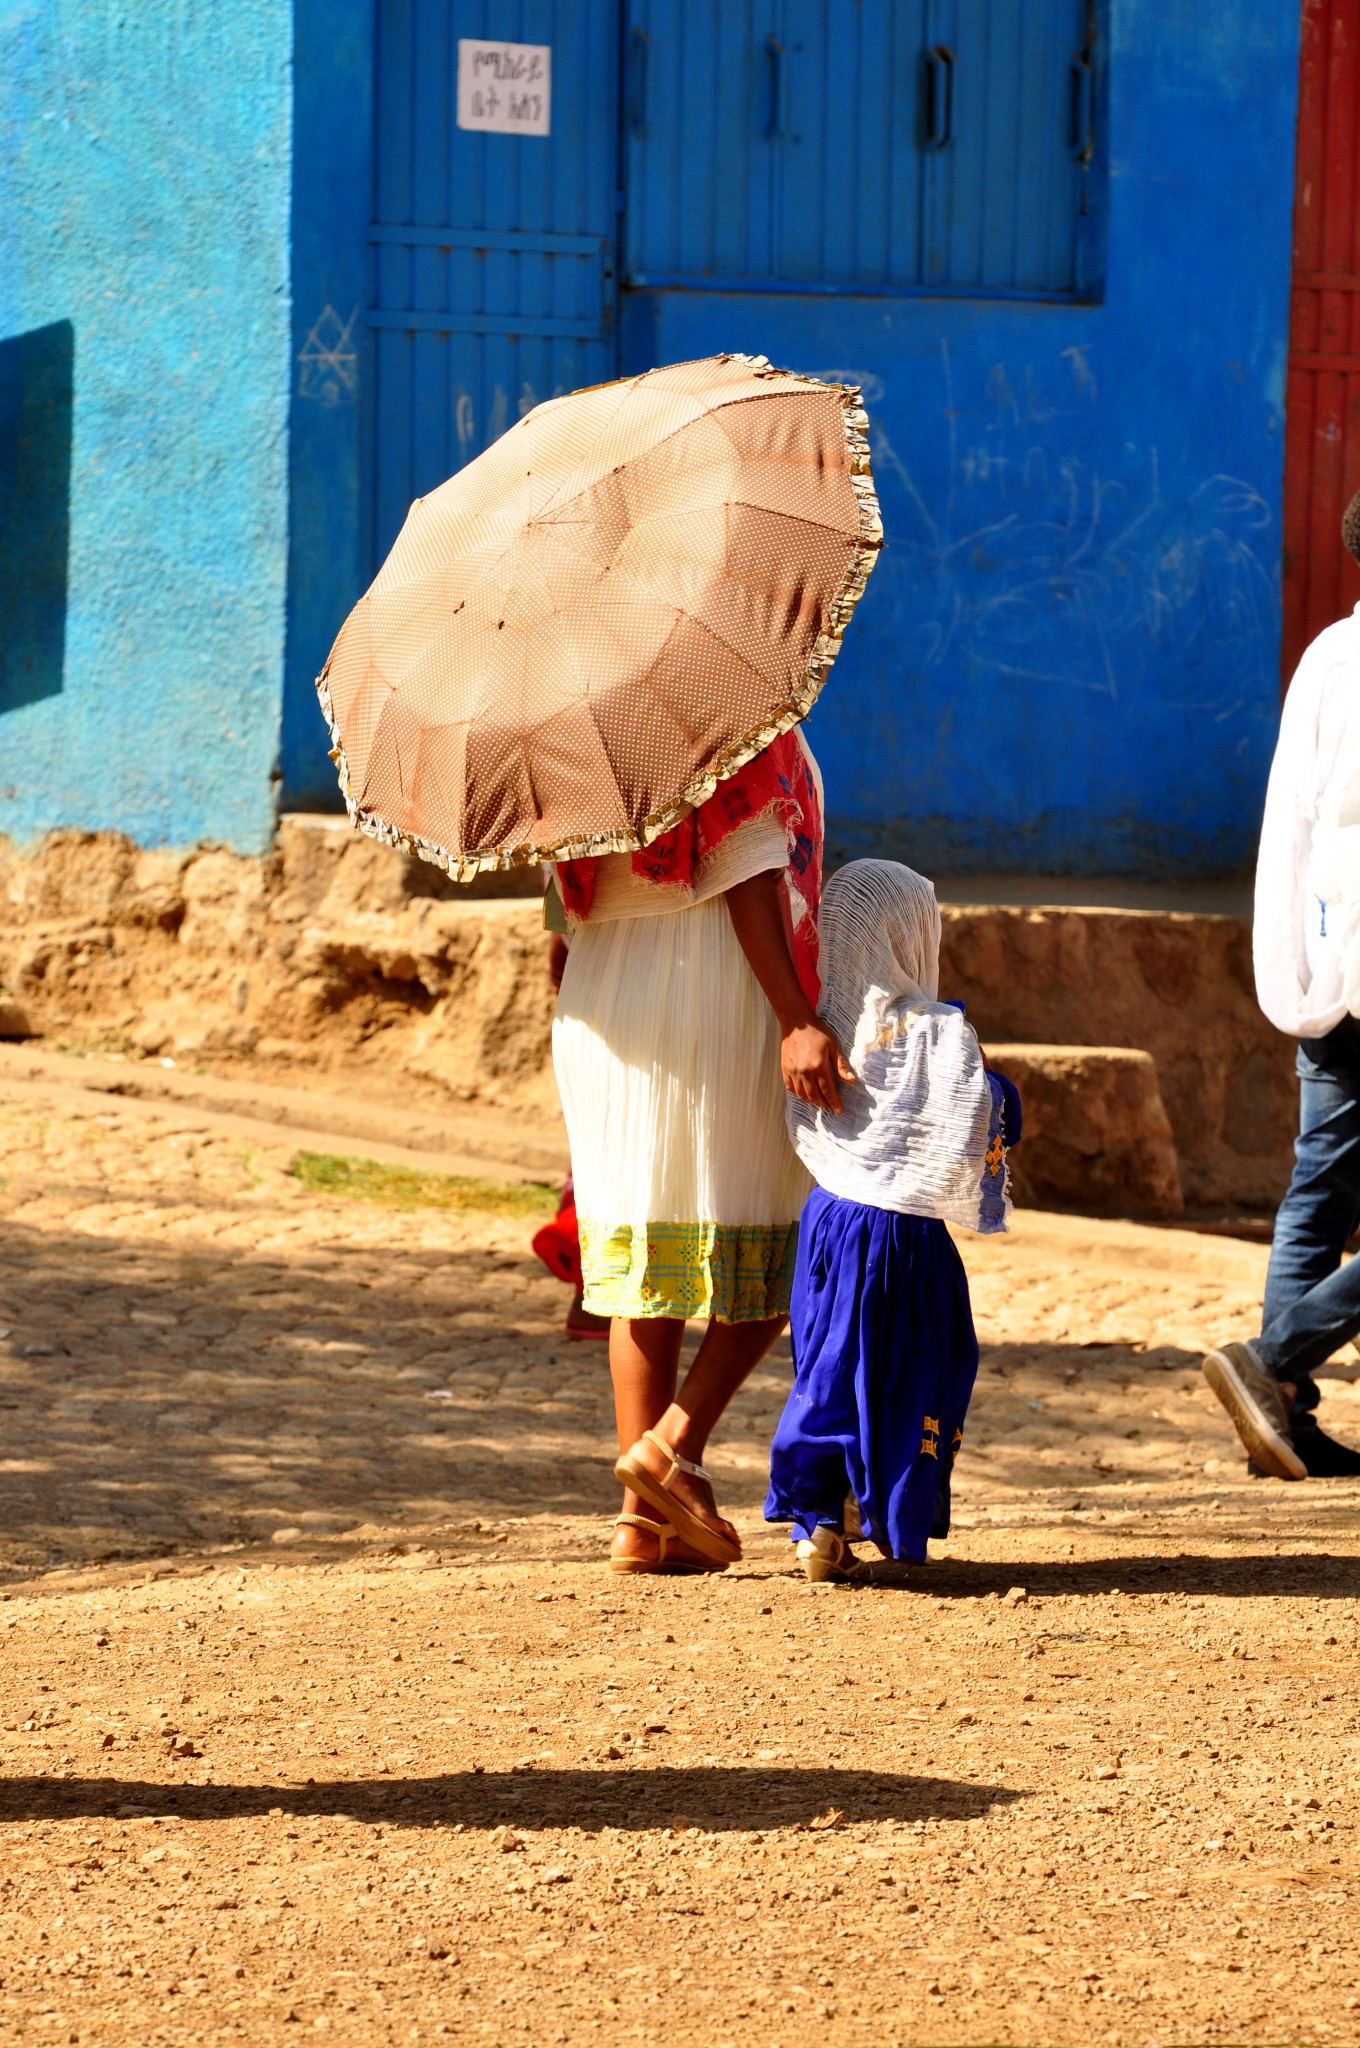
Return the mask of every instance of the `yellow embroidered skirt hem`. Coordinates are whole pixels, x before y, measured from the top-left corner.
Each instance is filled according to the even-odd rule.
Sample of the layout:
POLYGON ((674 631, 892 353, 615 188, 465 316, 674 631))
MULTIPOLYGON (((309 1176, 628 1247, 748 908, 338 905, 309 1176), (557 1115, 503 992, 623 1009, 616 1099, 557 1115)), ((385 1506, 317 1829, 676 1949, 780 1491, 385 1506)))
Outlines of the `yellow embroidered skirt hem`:
POLYGON ((701 1317, 732 1323, 767 1320, 788 1313, 797 1245, 798 1223, 759 1225, 652 1221, 632 1226, 582 1219, 580 1226, 585 1308, 596 1314, 634 1318, 701 1317))

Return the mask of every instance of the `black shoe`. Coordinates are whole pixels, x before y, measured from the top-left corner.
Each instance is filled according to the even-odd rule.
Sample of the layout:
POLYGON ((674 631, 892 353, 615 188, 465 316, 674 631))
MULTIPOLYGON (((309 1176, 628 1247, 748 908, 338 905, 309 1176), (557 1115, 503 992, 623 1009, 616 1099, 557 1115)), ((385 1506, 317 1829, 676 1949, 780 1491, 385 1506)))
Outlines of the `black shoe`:
MULTIPOLYGON (((1291 1435, 1292 1447, 1305 1466, 1309 1477, 1360 1477, 1360 1453, 1326 1434, 1310 1414, 1294 1414, 1291 1435)), ((1254 1477, 1275 1477, 1252 1457, 1248 1462, 1248 1473, 1254 1477)))

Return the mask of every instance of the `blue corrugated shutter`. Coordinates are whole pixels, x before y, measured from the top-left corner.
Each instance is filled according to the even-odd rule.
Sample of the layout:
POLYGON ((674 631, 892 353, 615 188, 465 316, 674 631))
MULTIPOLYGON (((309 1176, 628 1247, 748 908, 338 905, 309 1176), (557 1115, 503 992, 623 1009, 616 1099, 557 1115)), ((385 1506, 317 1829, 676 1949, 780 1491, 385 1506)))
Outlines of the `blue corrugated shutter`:
POLYGON ((370 464, 373 555, 381 560, 414 499, 462 466, 540 399, 614 375, 618 7, 610 0, 378 0, 372 299, 373 387, 370 464), (456 126, 458 39, 493 38, 552 47, 551 132, 547 137, 480 133, 456 126))
POLYGON ((1084 220, 1091 208, 1099 54, 1093 0, 674 0, 628 0, 625 28, 625 118, 628 206, 625 282, 640 287, 883 293, 919 290, 1063 296, 1091 284, 1084 220))

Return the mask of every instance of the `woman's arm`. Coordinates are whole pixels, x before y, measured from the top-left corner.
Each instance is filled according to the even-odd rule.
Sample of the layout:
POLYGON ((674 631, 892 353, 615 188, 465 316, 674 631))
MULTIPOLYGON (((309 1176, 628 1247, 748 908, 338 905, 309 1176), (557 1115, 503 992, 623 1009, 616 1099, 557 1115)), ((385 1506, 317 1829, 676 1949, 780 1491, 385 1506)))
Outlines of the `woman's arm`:
POLYGON ((770 869, 734 886, 724 894, 735 932, 750 965, 777 1018, 781 1036, 781 1067, 785 1088, 807 1103, 839 1113, 842 1107, 837 1081, 854 1082, 854 1075, 836 1041, 820 1021, 802 989, 789 950, 781 904, 782 875, 770 869))

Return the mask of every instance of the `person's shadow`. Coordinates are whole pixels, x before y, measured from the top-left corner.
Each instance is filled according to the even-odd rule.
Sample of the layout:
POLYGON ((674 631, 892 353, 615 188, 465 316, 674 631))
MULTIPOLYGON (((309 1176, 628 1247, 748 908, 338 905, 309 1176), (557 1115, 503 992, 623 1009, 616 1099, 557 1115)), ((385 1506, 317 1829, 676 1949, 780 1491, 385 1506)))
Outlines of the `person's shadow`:
POLYGON ((557 1828, 646 1830, 695 1827, 705 1832, 801 1828, 812 1832, 862 1821, 967 1821, 1027 1794, 994 1784, 894 1773, 823 1767, 725 1767, 714 1766, 453 1772, 431 1777, 309 1782, 300 1786, 227 1784, 177 1785, 129 1779, 14 1777, 0 1779, 0 1823, 36 1819, 172 1817, 201 1821, 231 1821, 262 1816, 343 1816, 419 1828, 450 1826, 490 1830, 506 1824, 528 1830, 557 1828))
POLYGON ((903 1592, 958 1599, 996 1597, 1001 1601, 1014 1589, 1023 1589, 1027 1601, 1087 1594, 1170 1592, 1194 1596, 1261 1598, 1355 1599, 1360 1592, 1360 1558, 1321 1551, 1284 1555, 1260 1552, 1217 1555, 1190 1552, 1168 1557, 1143 1554, 1064 1560, 975 1561, 957 1558, 916 1565, 878 1559, 867 1542, 858 1547, 867 1569, 863 1578, 827 1590, 837 1598, 862 1593, 903 1592))

